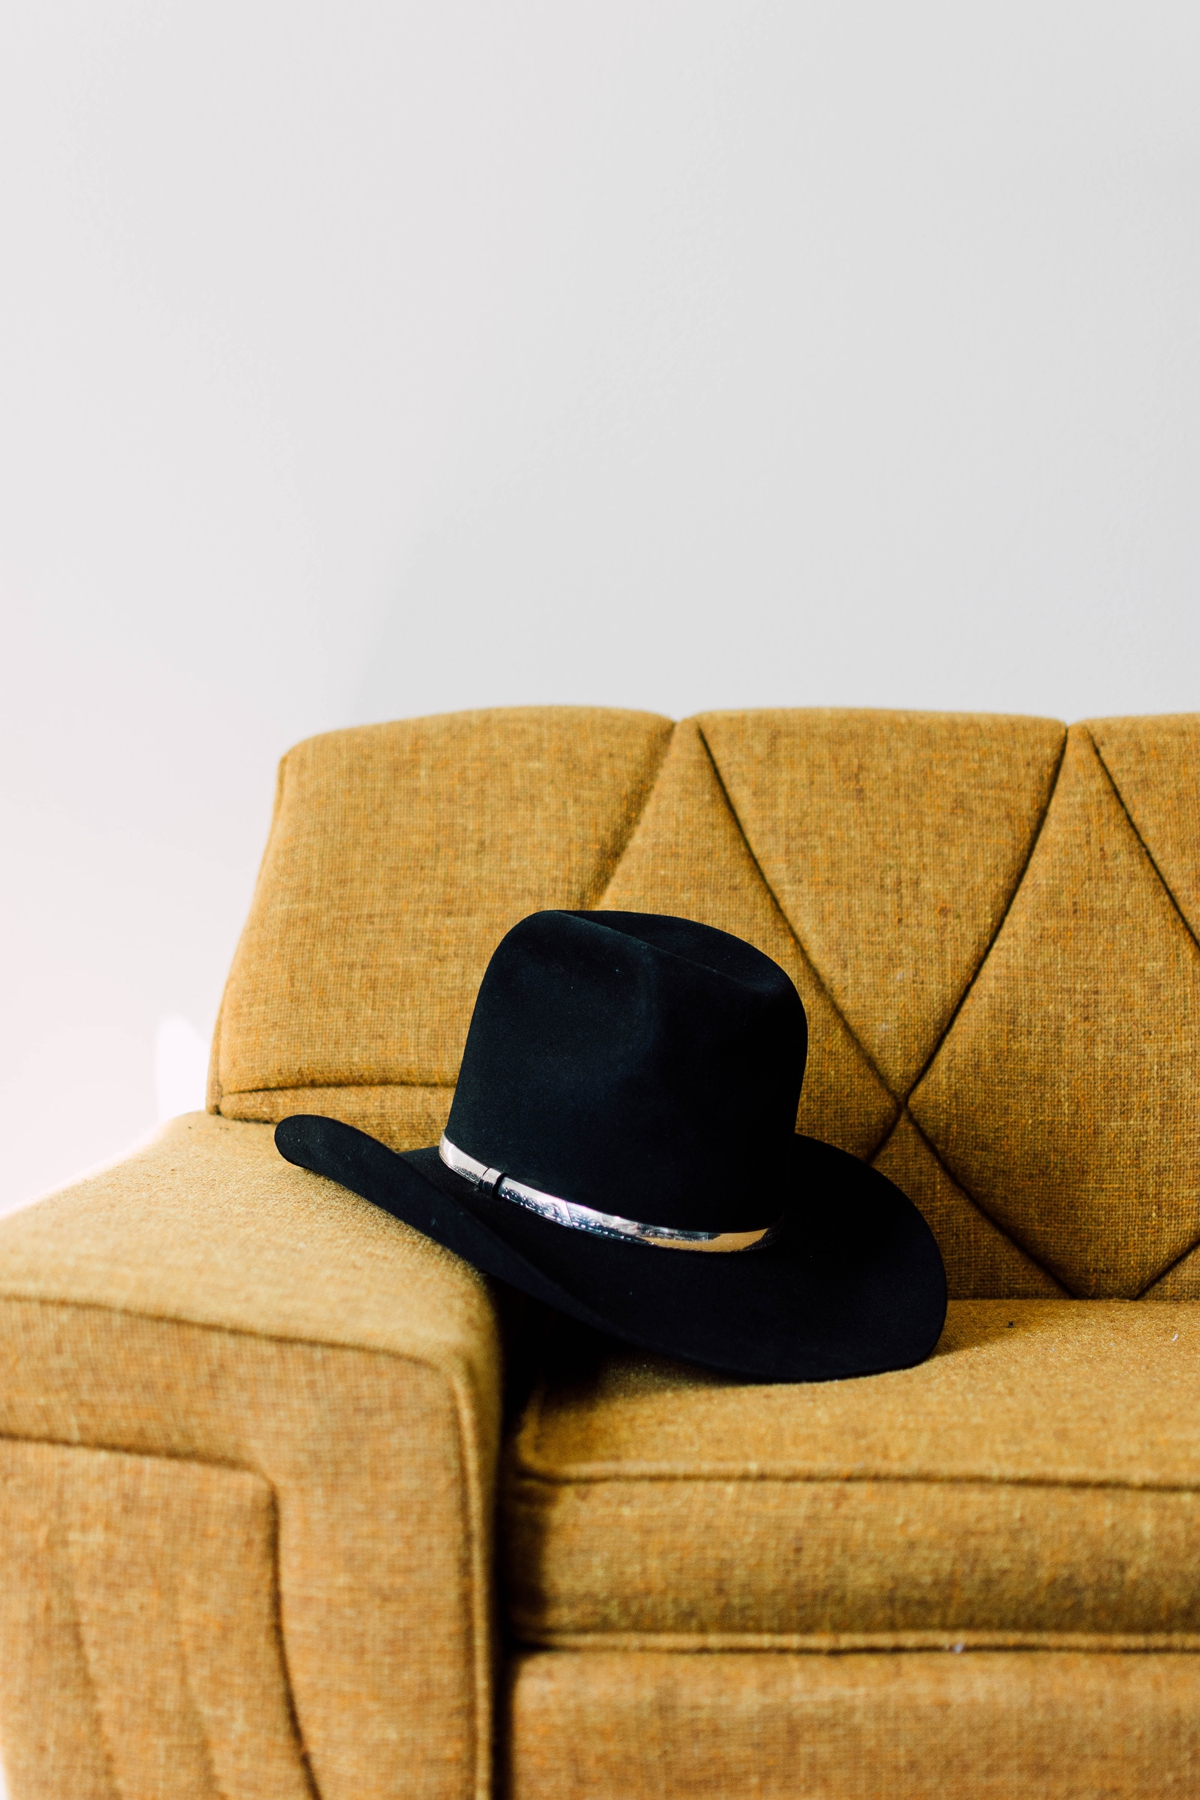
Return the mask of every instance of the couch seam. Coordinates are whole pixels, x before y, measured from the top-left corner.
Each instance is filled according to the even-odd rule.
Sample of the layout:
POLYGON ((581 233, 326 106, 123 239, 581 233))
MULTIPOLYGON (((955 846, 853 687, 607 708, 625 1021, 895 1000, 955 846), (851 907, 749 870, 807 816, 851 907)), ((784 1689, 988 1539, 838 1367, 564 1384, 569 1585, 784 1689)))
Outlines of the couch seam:
POLYGON ((1196 1252, 1200 1247, 1200 1238, 1197 1238, 1179 1255, 1170 1261, 1140 1289, 1134 1297, 1136 1303, 1148 1298, 1152 1289, 1165 1279, 1174 1270, 1196 1252))
POLYGON ((485 1506, 482 1476, 468 1426, 468 1399, 461 1380, 439 1369, 453 1396, 458 1429, 460 1462, 462 1467, 468 1547, 463 1559, 469 1582, 470 1604, 466 1610, 469 1621, 474 1700, 471 1723, 475 1792, 479 1800, 487 1800, 491 1793, 494 1728, 493 1663, 490 1635, 494 1557, 490 1534, 485 1542, 490 1510, 485 1506))
MULTIPOLYGON (((1090 728, 1084 722, 1066 728, 1046 805, 1033 837, 1027 857, 1001 919, 948 1024, 904 1098, 903 1108, 942 1168, 977 1209, 1014 1245, 1076 1298, 1081 1298, 1054 1270, 1043 1264, 1011 1230, 1000 1224, 962 1181, 911 1112, 910 1102, 916 1090, 929 1071, 991 955, 1021 889, 1043 831, 1055 797, 1071 731, 1079 733, 1091 749, 1134 838, 1194 947, 1200 953, 1200 944, 1133 819, 1090 728)), ((1139 1299, 1200 1245, 1200 1234, 1182 1252, 1173 1257, 1141 1285, 1131 1299, 1139 1299)))
MULTIPOLYGON (((872 1164, 907 1114, 941 1166, 967 1198, 1006 1239, 1025 1254, 1030 1254, 976 1199, 945 1162, 912 1115, 909 1106, 912 1095, 933 1064, 991 954, 1024 881, 1052 805, 1064 761, 1070 727, 1064 726, 1047 796, 1032 833, 1030 843, 1000 917, 976 965, 926 1059, 903 1093, 895 1093, 849 1024, 766 877, 750 843, 700 723, 696 726, 721 792, 743 842, 765 888, 814 977, 853 1042, 884 1089, 896 1105, 896 1114, 875 1145, 861 1159, 872 1164)), ((1039 1268, 1044 1266, 1031 1256, 1039 1268)))
MULTIPOLYGON (((892 1103, 899 1109, 902 1103, 845 1017, 817 966, 807 949, 764 872, 750 842, 743 823, 729 793, 713 751, 697 716, 692 720, 711 767, 721 795, 743 845, 763 887, 811 975, 857 1051, 892 1103)), ((878 1142, 884 1142, 888 1132, 895 1127, 893 1119, 878 1142)), ((877 1144, 861 1160, 867 1161, 875 1152, 877 1144)))
POLYGON ((1026 1487, 1048 1489, 1192 1494, 1200 1498, 1200 1472, 1192 1482, 1141 1481, 1118 1478, 1053 1477, 1026 1475, 948 1474, 875 1471, 867 1473, 829 1471, 810 1474, 778 1471, 752 1472, 744 1469, 688 1471, 661 1469, 611 1474, 549 1474, 524 1467, 509 1477, 512 1488, 522 1483, 555 1489, 675 1482, 723 1485, 831 1486, 886 1484, 920 1486, 1026 1487))
MULTIPOLYGON (((1076 1298, 1057 1276, 1034 1256, 967 1190, 950 1170, 932 1142, 923 1131, 908 1107, 904 1104, 892 1128, 873 1154, 871 1161, 872 1167, 877 1167, 877 1159, 883 1154, 902 1122, 906 1121, 917 1135, 942 1172, 969 1205, 975 1211, 1021 1254, 1063 1288, 1063 1298, 1076 1298)), ((970 1296, 952 1295, 951 1298, 1026 1298, 1026 1296, 970 1296)))
POLYGON ((0 1430, 0 1444, 25 1444, 92 1454, 134 1457, 148 1460, 247 1475, 263 1483, 274 1497, 275 1485, 260 1469, 241 1463, 181 1453, 134 1449, 125 1444, 71 1440, 51 1436, 43 1437, 0 1430))
POLYGON ((635 815, 628 825, 607 877, 597 892, 592 898, 585 910, 603 910, 603 900, 616 877, 657 788, 659 780, 678 726, 679 721, 669 720, 670 728, 664 738, 645 788, 644 795, 635 815))
POLYGON ((457 1379, 450 1368, 436 1356, 368 1344, 347 1343, 336 1339, 261 1331, 170 1314, 145 1311, 110 1302, 59 1298, 0 1287, 0 1308, 7 1301, 118 1314, 120 1316, 280 1344, 345 1351, 358 1354, 377 1355, 430 1367, 450 1381, 457 1379))
MULTIPOLYGON (((240 1095, 276 1093, 289 1090, 302 1092, 311 1087, 345 1088, 354 1087, 373 1089, 396 1087, 454 1088, 458 1081, 413 1081, 382 1083, 340 1082, 336 1080, 242 1090, 225 1088, 220 1078, 221 1038, 220 1033, 225 1004, 239 951, 272 850, 282 812, 288 759, 309 740, 303 740, 283 754, 278 766, 273 813, 247 916, 223 991, 214 1034, 206 1109, 221 1115, 222 1100, 240 1095)), ((582 897, 588 911, 598 906, 616 874, 652 797, 678 723, 665 715, 652 714, 657 721, 669 726, 645 779, 644 794, 616 849, 611 869, 597 895, 589 901, 589 892, 597 883, 590 882, 582 897)))
MULTIPOLYGON (((460 1379, 440 1363, 406 1353, 293 1337, 270 1337, 263 1333, 143 1313, 101 1303, 54 1300, 0 1293, 0 1305, 9 1300, 81 1311, 97 1311, 275 1343, 378 1355, 432 1369, 444 1382, 452 1398, 466 1501, 464 1523, 470 1530, 471 1549, 467 1558, 473 1576, 484 1576, 471 1582, 471 1602, 467 1609, 473 1681, 472 1740, 476 1795, 483 1800, 491 1794, 491 1671, 486 1618, 481 1631, 479 1613, 489 1609, 491 1584, 487 1571, 482 1530, 485 1520, 478 1459, 472 1454, 465 1415, 467 1409, 460 1379)), ((266 1485, 275 1501, 276 1485, 258 1469, 236 1462, 131 1449, 126 1445, 91 1442, 0 1432, 0 1442, 44 1444, 67 1449, 136 1456, 253 1474, 266 1485)), ((282 1580, 277 1578, 277 1592, 282 1596, 282 1580)), ((304 1747, 303 1735, 297 1730, 298 1742, 304 1747)))
MULTIPOLYGON (((1134 837, 1193 945, 1200 951, 1200 938, 1192 927, 1179 902, 1137 824, 1116 780, 1090 727, 1084 725, 1098 763, 1106 779, 1134 837)), ((1140 1287, 1134 1299, 1140 1300, 1146 1297, 1151 1289, 1200 1247, 1200 1234, 1183 1251, 1171 1259, 1140 1287)))
MULTIPOLYGON (((321 1800, 319 1789, 311 1763, 298 1711, 283 1621, 283 1582, 280 1556, 279 1499, 275 1482, 268 1482, 271 1500, 271 1536, 274 1583, 274 1622, 280 1662, 283 1673, 287 1712, 291 1723, 309 1793, 309 1800, 321 1800)), ((190 1663, 185 1659, 190 1687, 191 1683, 190 1663)))
MULTIPOLYGON (((62 1536, 62 1550, 70 1587, 72 1630, 86 1678, 97 1735, 100 1743, 112 1795, 119 1799, 123 1787, 118 1778, 108 1728, 99 1700, 99 1688, 83 1629, 79 1601, 77 1572, 64 1532, 62 1536)), ((20 1442, 40 1442, 40 1440, 5 1440, 20 1442)))
MULTIPOLYGON (((914 1093, 931 1068, 947 1039, 990 958, 1007 922, 1016 900, 1022 888, 1052 808, 1063 766, 1071 727, 1065 725, 1046 800, 1031 837, 1029 846, 1000 917, 980 957, 978 964, 966 983, 948 1019, 921 1068, 911 1082, 902 1098, 902 1104, 907 1108, 914 1093)), ((954 1177, 960 1188, 963 1183, 954 1177)))
MULTIPOLYGON (((282 1619, 283 1578, 279 1558, 277 1485, 260 1469, 244 1463, 110 1444, 0 1432, 0 1444, 33 1445, 87 1455, 127 1456, 157 1462, 250 1475, 267 1489, 272 1507, 272 1569, 274 1577, 274 1618, 287 1710, 312 1800, 319 1800, 319 1792, 299 1718, 282 1619)), ((490 1662, 486 1627, 481 1633, 478 1613, 487 1608, 491 1585, 480 1565, 484 1562, 481 1530, 470 1533, 471 1550, 465 1560, 470 1565, 472 1602, 467 1609, 473 1682, 472 1743, 475 1795, 487 1800, 491 1792, 490 1749, 491 1745, 490 1662)), ((440 1371, 453 1398, 467 1503, 468 1524, 482 1525, 482 1506, 478 1505, 476 1460, 463 1445, 462 1404, 455 1385, 440 1371)), ((81 1653, 93 1696, 97 1687, 85 1643, 81 1641, 81 1653)), ((97 1724, 103 1736, 103 1719, 97 1705, 97 1724)), ((111 1769, 111 1758, 106 1741, 105 1753, 111 1769)))
MULTIPOLYGON (((1175 896, 1136 825, 1090 727, 1083 722, 1067 729, 1080 733, 1089 745, 1137 844, 1140 848, 1190 940, 1199 952, 1200 943, 1185 916, 1175 896)), ((1163 1279, 1176 1266, 1200 1246, 1199 1234, 1184 1250, 1170 1259, 1141 1285, 1131 1299, 1141 1299, 1159 1281, 1163 1279)), ((1056 790, 1066 747, 1067 738, 1065 733, 1063 746, 1053 785, 1042 820, 1037 832, 1035 842, 1026 861, 1025 868, 1011 898, 1009 907, 1004 915, 1006 919, 1024 878, 1025 874, 1049 812, 1056 790)), ((945 1161, 928 1135, 921 1131, 922 1135, 942 1166, 955 1182, 986 1217, 992 1218, 988 1209, 979 1202, 945 1161)), ((993 1219, 992 1222, 1002 1231, 1006 1237, 1063 1286, 1067 1287, 1066 1282, 1051 1269, 1044 1266, 1020 1240, 993 1219)), ((1003 919, 976 974, 972 979, 972 986, 997 939, 1004 923, 1003 919)), ((1081 1297, 1068 1287, 1067 1291, 1075 1298, 1081 1297)), ((915 1081, 907 1099, 911 1097, 917 1084, 915 1081)), ((930 1063, 940 1047, 940 1042, 930 1059, 930 1063)), ((921 1129, 914 1117, 913 1122, 920 1131, 921 1129)))
POLYGON ((1024 883, 1051 811, 1065 759, 1071 727, 1064 725, 1058 753, 1045 803, 1030 840, 1029 847, 997 924, 943 1029, 939 1034, 924 1063, 901 1098, 901 1111, 906 1113, 946 1173, 964 1194, 1005 1238, 1063 1286, 1060 1278, 1029 1253, 1026 1247, 992 1216, 949 1165, 932 1140, 920 1127, 911 1109, 911 1102, 917 1089, 928 1074, 951 1033, 997 944, 1024 883))
POLYGON ((1200 937, 1191 925, 1172 889, 1133 818, 1132 814, 1095 738, 1088 727, 1081 725, 1080 730, 1086 730, 1095 755, 1132 832, 1193 945, 1200 953, 1200 937))
MULTIPOLYGON (((194 1456, 169 1457, 158 1452, 123 1449, 102 1445, 0 1433, 0 1443, 50 1448, 81 1455, 125 1456, 147 1461, 177 1463, 187 1468, 216 1469, 250 1476, 267 1490, 271 1509, 271 1571, 274 1583, 274 1619, 286 1707, 306 1781, 310 1800, 320 1800, 298 1716, 282 1621, 280 1602, 282 1590, 278 1533, 278 1494, 275 1484, 259 1470, 194 1456)), ((97 1727, 114 1795, 124 1791, 116 1772, 104 1716, 98 1700, 99 1691, 87 1643, 80 1626, 75 1564, 69 1555, 65 1558, 71 1584, 72 1622, 93 1703, 97 1727)), ((200 1730, 206 1766, 216 1788, 216 1775, 202 1713, 196 1701, 189 1660, 184 1654, 184 1676, 200 1730)))
POLYGON ((922 1129, 906 1103, 897 1119, 896 1125, 875 1154, 880 1155, 902 1120, 906 1119, 930 1153, 941 1170, 974 1209, 1007 1241, 1043 1273, 1059 1284, 1067 1298, 1074 1299, 1078 1298, 1054 1271, 1048 1267, 1037 1257, 1007 1228, 994 1218, 988 1210, 962 1183, 949 1167, 933 1142, 922 1129))
POLYGON ((1003 1631, 992 1632, 962 1628, 886 1632, 736 1633, 540 1631, 526 1627, 520 1644, 527 1649, 619 1654, 665 1653, 670 1654, 738 1653, 842 1655, 869 1654, 905 1654, 953 1650, 982 1652, 1015 1649, 1046 1653, 1077 1650, 1123 1654, 1167 1653, 1192 1655, 1200 1651, 1200 1633, 1138 1633, 1003 1631))
MULTIPOLYGON (((301 1083, 284 1083, 277 1087, 261 1087, 247 1090, 231 1089, 223 1091, 221 1104, 228 1100, 283 1093, 302 1093, 327 1089, 350 1090, 372 1093, 411 1089, 453 1090, 457 1084, 457 1079, 453 1081, 414 1081, 364 1082, 329 1080, 301 1083)), ((238 1121, 252 1123, 260 1121, 238 1121)))

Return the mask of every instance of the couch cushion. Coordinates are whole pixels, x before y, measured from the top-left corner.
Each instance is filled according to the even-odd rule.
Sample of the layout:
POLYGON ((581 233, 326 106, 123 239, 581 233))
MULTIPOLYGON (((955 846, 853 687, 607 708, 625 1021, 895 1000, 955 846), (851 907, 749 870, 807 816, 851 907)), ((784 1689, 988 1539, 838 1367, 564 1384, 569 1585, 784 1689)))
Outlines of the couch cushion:
POLYGON ((249 917, 229 977, 216 1036, 209 1104, 229 1118, 271 1121, 302 1111, 340 1116, 402 1149, 434 1143, 445 1124, 475 995, 491 953, 505 932, 526 914, 546 907, 598 906, 672 735, 672 723, 653 714, 587 707, 489 709, 329 733, 296 746, 281 763, 274 820, 249 917))
POLYGON ((567 1647, 722 1648, 1018 1645, 1200 1648, 1200 1305, 1050 1301, 954 1302, 938 1352, 918 1369, 840 1383, 753 1387, 650 1357, 579 1351, 531 1400, 510 1453, 505 1502, 511 1624, 523 1642, 567 1647))
MULTIPOLYGON (((1155 832, 1143 841, 1089 730, 1076 726, 1070 733, 1052 803, 1004 922, 936 1055, 909 1097, 910 1114, 948 1172, 984 1212, 1074 1295, 1089 1299, 1138 1297, 1197 1244, 1200 1181, 1200 947, 1155 861, 1165 842, 1155 832)), ((1166 791, 1191 745, 1190 784, 1195 789, 1200 731, 1139 734, 1143 752, 1155 745, 1166 791)), ((1158 825, 1154 812, 1143 812, 1143 829, 1158 825)), ((1167 865, 1177 867, 1169 839, 1167 865)))
POLYGON ((677 726, 652 714, 569 707, 499 709, 329 733, 284 758, 274 825, 217 1030, 209 1106, 233 1119, 272 1121, 302 1110, 343 1118, 404 1149, 435 1142, 446 1121, 474 995, 491 951, 510 924, 539 906, 603 907, 678 913, 743 935, 788 970, 810 1015, 809 1059, 797 1127, 872 1162, 906 1191, 931 1222, 954 1296, 1200 1299, 1200 780, 1200 715, 1100 721, 1071 728, 1033 718, 816 708, 709 713, 677 726))

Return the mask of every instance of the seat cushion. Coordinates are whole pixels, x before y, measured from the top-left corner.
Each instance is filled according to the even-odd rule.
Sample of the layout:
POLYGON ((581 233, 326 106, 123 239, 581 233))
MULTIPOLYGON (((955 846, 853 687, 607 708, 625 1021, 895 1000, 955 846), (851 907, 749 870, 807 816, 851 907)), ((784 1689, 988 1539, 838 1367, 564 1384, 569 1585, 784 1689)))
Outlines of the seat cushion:
POLYGON ((524 1643, 566 1647, 679 1649, 1011 1646, 1200 1649, 1200 1304, 1055 1301, 954 1302, 935 1356, 914 1370, 827 1384, 757 1387, 646 1356, 578 1348, 531 1398, 509 1454, 504 1503, 508 1601, 513 1632, 524 1643))

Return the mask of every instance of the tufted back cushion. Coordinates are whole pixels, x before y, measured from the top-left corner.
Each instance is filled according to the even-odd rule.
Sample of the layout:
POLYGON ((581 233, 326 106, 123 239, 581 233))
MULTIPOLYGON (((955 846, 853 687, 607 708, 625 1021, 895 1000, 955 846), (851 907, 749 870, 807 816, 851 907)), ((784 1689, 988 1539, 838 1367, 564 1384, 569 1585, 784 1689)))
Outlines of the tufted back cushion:
POLYGON ((954 1294, 1200 1297, 1200 881, 1200 716, 1108 720, 1072 727, 1025 717, 814 710, 715 712, 675 725, 655 715, 578 707, 473 712, 335 733, 299 745, 283 760, 274 821, 249 919, 231 971, 215 1043, 210 1106, 231 1118, 275 1120, 300 1109, 341 1116, 403 1148, 435 1142, 447 1115, 474 995, 491 950, 513 922, 541 906, 602 907, 680 913, 748 938, 788 969, 810 1014, 810 1060, 797 1125, 877 1164, 919 1202, 940 1238, 954 1294))

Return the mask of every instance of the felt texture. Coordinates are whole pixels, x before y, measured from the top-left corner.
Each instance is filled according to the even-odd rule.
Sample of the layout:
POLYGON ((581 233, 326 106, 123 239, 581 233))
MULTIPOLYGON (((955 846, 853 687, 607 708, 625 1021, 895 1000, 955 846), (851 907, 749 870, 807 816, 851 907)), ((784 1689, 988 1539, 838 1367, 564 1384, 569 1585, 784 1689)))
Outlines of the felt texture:
POLYGON ((752 1249, 707 1254, 572 1229, 444 1166, 434 1148, 403 1157, 345 1124, 302 1114, 281 1122, 275 1140, 285 1158, 346 1185, 519 1290, 626 1341, 753 1379, 824 1380, 906 1366, 930 1352, 944 1319, 946 1290, 940 1254, 922 1214, 881 1174, 843 1152, 793 1132, 805 1061, 807 1030, 803 1006, 786 972, 752 945, 703 923, 657 914, 548 910, 531 915, 507 932, 488 964, 475 1005, 447 1130, 449 1142, 480 1165, 544 1195, 668 1231, 771 1234, 752 1249))
MULTIPOLYGON (((696 922, 646 913, 542 911, 508 932, 490 959, 475 1005, 447 1130, 454 1144, 473 1158, 528 1185, 607 1213, 688 1231, 741 1232, 769 1227, 776 1219, 805 1065, 807 1025, 795 987, 777 964, 738 938, 696 922)), ((593 1247, 575 1237, 581 1256, 593 1247)))
POLYGON ((575 1340, 547 1359, 554 1370, 531 1400, 508 1461, 505 1509, 507 1585, 514 1628, 525 1642, 572 1647, 849 1649, 1018 1644, 1200 1648, 1200 1307, 1054 1301, 953 1302, 937 1352, 922 1366, 860 1382, 750 1389, 700 1371, 575 1340))
POLYGON ((434 1149, 400 1155, 342 1123, 299 1114, 275 1128, 281 1155, 344 1185, 519 1292, 622 1340, 758 1381, 827 1381, 910 1365, 929 1354, 941 1328, 946 1302, 944 1273, 934 1239, 918 1210, 877 1172, 833 1147, 791 1136, 777 1198, 785 1208, 776 1236, 760 1249, 730 1253, 688 1252, 577 1232, 472 1184, 447 1169, 434 1149))

